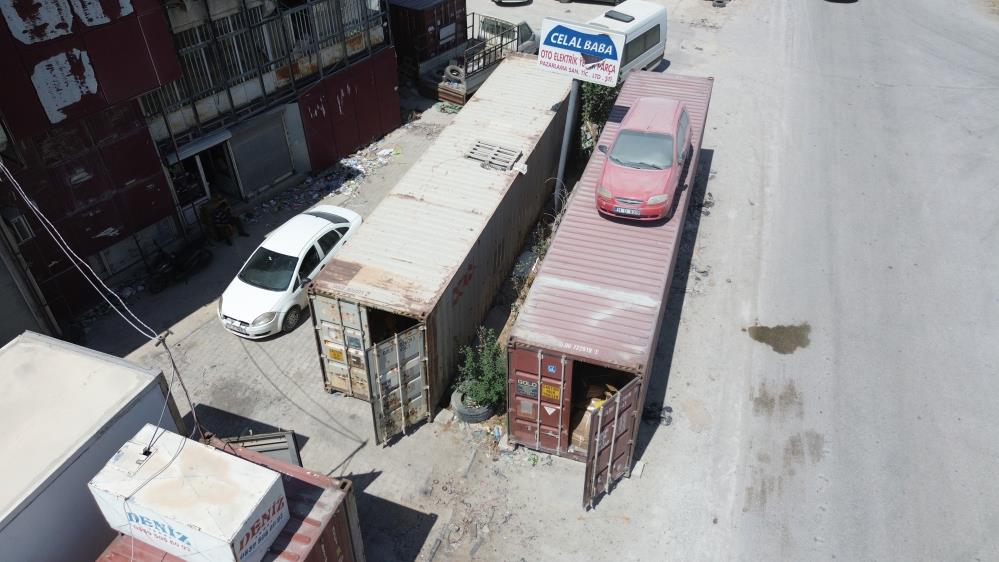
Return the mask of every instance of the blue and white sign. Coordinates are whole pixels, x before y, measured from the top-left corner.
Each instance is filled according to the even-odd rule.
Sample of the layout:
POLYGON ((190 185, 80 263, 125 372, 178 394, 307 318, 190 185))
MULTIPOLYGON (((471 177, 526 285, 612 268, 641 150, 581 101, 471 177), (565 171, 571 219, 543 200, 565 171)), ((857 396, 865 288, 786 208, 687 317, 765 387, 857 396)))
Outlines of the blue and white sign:
POLYGON ((626 35, 601 28, 547 18, 543 21, 538 56, 538 65, 547 70, 570 76, 577 79, 607 86, 616 86, 620 70, 626 35))

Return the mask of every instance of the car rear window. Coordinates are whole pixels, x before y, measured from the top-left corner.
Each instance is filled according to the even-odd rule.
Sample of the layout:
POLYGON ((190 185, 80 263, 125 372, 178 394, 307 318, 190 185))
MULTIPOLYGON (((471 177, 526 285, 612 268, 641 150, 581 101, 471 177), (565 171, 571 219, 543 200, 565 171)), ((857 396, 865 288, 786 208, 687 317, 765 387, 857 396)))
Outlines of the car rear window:
POLYGON ((324 219, 334 224, 341 224, 350 222, 348 220, 338 215, 331 213, 319 211, 309 211, 302 214, 304 214, 324 219))

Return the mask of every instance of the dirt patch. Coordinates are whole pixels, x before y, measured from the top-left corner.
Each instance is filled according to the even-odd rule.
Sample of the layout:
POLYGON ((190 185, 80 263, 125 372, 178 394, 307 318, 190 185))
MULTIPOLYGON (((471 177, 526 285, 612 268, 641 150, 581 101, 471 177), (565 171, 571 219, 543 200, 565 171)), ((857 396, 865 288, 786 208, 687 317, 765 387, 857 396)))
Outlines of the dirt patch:
POLYGON ((755 325, 744 329, 752 339, 770 346, 776 352, 780 354, 791 354, 799 348, 806 348, 810 343, 809 335, 811 329, 809 324, 805 322, 797 325, 787 325, 767 326, 755 325))

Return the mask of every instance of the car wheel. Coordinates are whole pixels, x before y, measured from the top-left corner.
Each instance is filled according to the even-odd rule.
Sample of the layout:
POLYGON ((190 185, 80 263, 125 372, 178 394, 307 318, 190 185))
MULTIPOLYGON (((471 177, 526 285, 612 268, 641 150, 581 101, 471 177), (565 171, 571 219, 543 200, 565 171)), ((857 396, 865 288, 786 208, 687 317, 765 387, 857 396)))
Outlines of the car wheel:
POLYGON ((286 313, 283 320, 282 327, 282 332, 292 332, 297 326, 301 317, 301 312, 299 306, 292 306, 286 313))

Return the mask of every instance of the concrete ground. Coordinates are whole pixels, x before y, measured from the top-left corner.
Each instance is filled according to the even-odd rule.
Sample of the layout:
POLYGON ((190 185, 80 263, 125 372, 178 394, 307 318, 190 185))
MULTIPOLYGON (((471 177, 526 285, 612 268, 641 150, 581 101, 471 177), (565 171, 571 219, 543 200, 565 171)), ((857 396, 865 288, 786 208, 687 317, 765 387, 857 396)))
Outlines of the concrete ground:
MULTIPOLYGON (((999 559, 999 487, 993 475, 999 456, 994 399, 999 389, 999 319, 999 199, 994 158, 999 152, 999 19, 985 0, 832 3, 822 0, 734 0, 719 10, 703 0, 664 0, 671 13, 668 72, 716 76, 694 212, 688 219, 685 246, 667 313, 649 403, 670 407, 669 425, 643 423, 638 452, 642 474, 625 481, 589 513, 580 509, 583 467, 571 461, 497 448, 487 430, 445 421, 424 425, 386 449, 374 445, 368 404, 324 393, 309 325, 269 341, 249 342, 224 333, 214 316, 213 302, 224 285, 177 287, 137 307, 141 313, 174 325, 173 345, 202 422, 222 434, 280 426, 301 432, 304 465, 356 481, 368 560, 964 560, 999 559)), ((469 10, 537 24, 545 14, 584 21, 607 7, 542 0, 516 8, 469 0, 469 10)), ((162 353, 145 345, 128 357, 162 366, 162 353)), ((115 331, 92 332, 94 347, 114 348, 115 331)), ((376 182, 360 191, 372 205, 390 184, 376 182)), ((251 237, 236 247, 244 254, 256 244, 251 237)))

